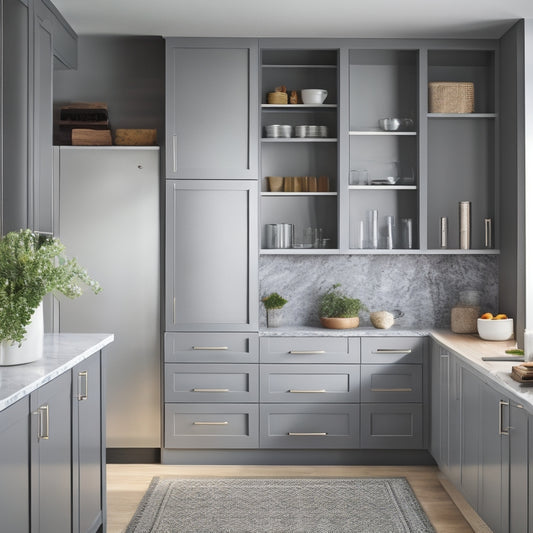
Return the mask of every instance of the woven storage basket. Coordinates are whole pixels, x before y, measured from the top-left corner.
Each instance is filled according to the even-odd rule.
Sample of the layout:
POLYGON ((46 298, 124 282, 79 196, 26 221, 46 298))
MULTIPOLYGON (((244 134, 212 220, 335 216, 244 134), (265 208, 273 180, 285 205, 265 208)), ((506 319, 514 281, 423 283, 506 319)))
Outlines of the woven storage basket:
POLYGON ((471 82, 429 82, 429 113, 474 113, 474 84, 471 82))
POLYGON ((280 105, 289 103, 288 102, 288 96, 286 92, 270 92, 267 96, 267 103, 270 104, 280 105))

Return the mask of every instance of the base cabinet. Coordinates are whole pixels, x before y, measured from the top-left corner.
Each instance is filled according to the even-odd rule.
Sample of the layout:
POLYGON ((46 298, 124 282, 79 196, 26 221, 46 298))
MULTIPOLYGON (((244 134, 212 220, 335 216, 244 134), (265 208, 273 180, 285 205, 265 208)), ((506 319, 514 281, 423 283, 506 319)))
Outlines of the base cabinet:
POLYGON ((522 405, 489 383, 468 364, 460 360, 456 354, 433 342, 432 347, 432 397, 431 451, 440 468, 487 524, 494 533, 520 533, 531 532, 531 494, 532 480, 529 471, 531 436, 531 417, 522 405))

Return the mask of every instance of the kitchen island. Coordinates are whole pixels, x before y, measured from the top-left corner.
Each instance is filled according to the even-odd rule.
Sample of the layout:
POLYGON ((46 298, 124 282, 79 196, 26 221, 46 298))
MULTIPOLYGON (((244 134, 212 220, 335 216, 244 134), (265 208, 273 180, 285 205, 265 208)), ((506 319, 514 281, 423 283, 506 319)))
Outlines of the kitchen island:
POLYGON ((42 359, 23 365, 0 367, 0 467, 2 471, 0 482, 0 515, 2 519, 2 530, 51 532, 66 531, 80 532, 105 530, 106 503, 105 492, 105 401, 103 349, 115 339, 112 334, 46 334, 44 338, 44 351, 42 359))

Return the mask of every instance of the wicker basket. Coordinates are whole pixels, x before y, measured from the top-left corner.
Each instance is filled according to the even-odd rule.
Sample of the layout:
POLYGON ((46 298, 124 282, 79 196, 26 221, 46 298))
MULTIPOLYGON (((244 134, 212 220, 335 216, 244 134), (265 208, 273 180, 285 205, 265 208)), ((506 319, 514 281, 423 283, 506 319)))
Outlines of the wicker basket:
POLYGON ((429 113, 474 113, 474 84, 471 82, 429 82, 429 113))
POLYGON ((287 104, 288 102, 288 94, 285 92, 281 92, 275 91, 277 92, 272 92, 268 93, 267 98, 267 103, 270 104, 280 105, 287 104))

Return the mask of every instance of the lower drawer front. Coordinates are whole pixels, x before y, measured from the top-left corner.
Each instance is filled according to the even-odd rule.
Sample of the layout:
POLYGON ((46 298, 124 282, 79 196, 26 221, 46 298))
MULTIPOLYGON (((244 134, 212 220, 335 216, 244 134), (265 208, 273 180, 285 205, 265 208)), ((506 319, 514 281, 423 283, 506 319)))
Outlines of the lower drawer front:
POLYGON ((402 403, 413 402, 413 403, 422 402, 422 365, 417 365, 392 364, 390 365, 361 365, 361 402, 384 403, 389 403, 398 402, 402 403))
POLYGON ((236 404, 178 404, 166 403, 165 408, 165 448, 257 448, 259 444, 258 431, 259 424, 257 404, 240 405, 236 404))
POLYGON ((224 364, 217 365, 211 364, 165 364, 165 402, 224 402, 228 403, 249 402, 258 402, 258 365, 224 364))
POLYGON ((359 404, 337 404, 333 405, 313 404, 304 404, 290 405, 283 404, 279 405, 260 405, 260 448, 289 448, 315 449, 325 448, 350 449, 359 447, 359 404))
POLYGON ((361 404, 361 447, 379 449, 419 449, 423 447, 423 437, 422 404, 395 404, 361 404))

